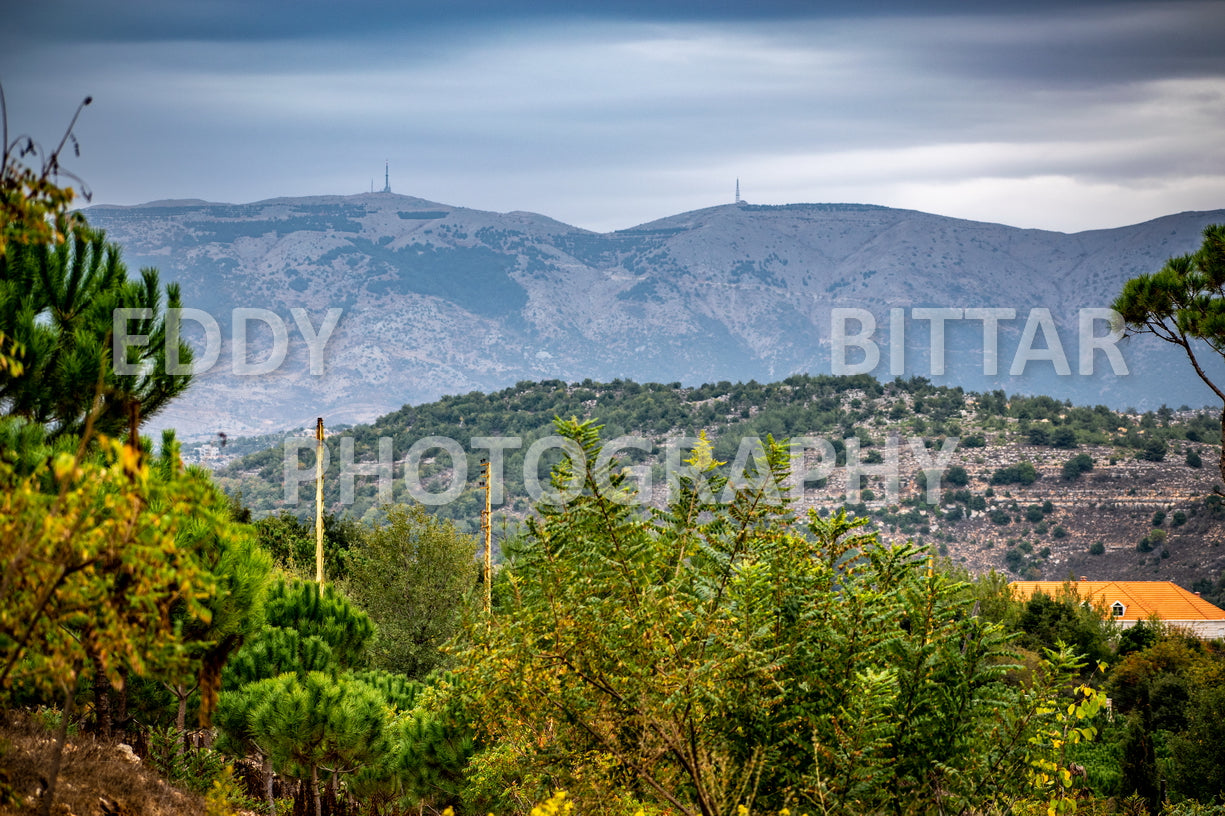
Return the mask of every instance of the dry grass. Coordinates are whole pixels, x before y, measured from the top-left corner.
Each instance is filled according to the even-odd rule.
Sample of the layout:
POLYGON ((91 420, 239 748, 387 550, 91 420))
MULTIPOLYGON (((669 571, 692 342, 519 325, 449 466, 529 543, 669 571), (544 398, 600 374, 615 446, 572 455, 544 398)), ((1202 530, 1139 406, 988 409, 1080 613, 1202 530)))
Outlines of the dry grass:
MULTIPOLYGON (((51 814, 58 816, 196 816, 207 810, 203 798, 174 788, 115 744, 99 742, 87 736, 78 735, 68 738, 51 814)), ((0 816, 37 814, 40 795, 47 785, 46 770, 51 764, 54 736, 31 718, 12 712, 7 725, 0 728, 0 816)))

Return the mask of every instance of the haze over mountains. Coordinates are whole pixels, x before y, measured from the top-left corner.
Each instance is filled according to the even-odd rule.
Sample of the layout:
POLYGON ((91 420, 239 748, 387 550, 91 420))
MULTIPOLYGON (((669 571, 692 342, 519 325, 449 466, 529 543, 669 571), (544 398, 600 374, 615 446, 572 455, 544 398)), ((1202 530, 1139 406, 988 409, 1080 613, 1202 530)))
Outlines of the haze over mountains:
MULTIPOLYGON (((860 204, 726 205, 685 213, 613 233, 592 233, 530 212, 487 213, 390 193, 271 200, 244 205, 171 200, 132 207, 96 206, 85 211, 90 222, 123 247, 128 268, 156 266, 164 282, 179 281, 185 305, 204 310, 217 321, 224 342, 217 362, 155 424, 177 427, 184 435, 257 433, 306 424, 322 414, 332 424, 366 421, 406 404, 474 390, 493 390, 524 379, 676 381, 777 380, 793 373, 839 373, 836 363, 860 364, 866 353, 853 342, 830 350, 835 323, 852 336, 865 328, 856 320, 831 322, 831 309, 866 309, 878 324, 869 337, 878 345, 877 378, 925 376, 940 384, 1045 394, 1084 404, 1147 407, 1211 402, 1177 351, 1147 337, 1117 343, 1127 374, 1116 373, 1105 349, 1092 352, 1093 375, 1081 375, 1081 310, 1107 308, 1127 278, 1159 268, 1166 258, 1198 248, 1203 226, 1225 221, 1225 210, 1182 213, 1131 226, 1068 235, 860 204), (287 359, 270 374, 242 375, 232 363, 236 309, 270 310, 286 326, 287 359), (963 309, 1012 309, 1017 317, 998 319, 998 374, 983 374, 991 343, 990 319, 957 319, 963 309), (323 339, 324 374, 312 375, 302 319, 323 339), (930 352, 933 325, 945 331, 944 374, 930 352), (900 318, 905 334, 905 356, 891 348, 890 330, 900 318), (1058 344, 1052 342, 1038 310, 1048 309, 1058 329, 1058 344), (330 308, 342 310, 333 334, 321 327, 330 308), (1063 360, 1071 374, 1056 373, 1063 360)), ((274 336, 268 324, 249 319, 247 361, 255 365, 273 353, 274 336)), ((203 344, 203 333, 189 320, 184 333, 203 344)), ((1088 322, 1093 337, 1107 334, 1107 322, 1088 322)))

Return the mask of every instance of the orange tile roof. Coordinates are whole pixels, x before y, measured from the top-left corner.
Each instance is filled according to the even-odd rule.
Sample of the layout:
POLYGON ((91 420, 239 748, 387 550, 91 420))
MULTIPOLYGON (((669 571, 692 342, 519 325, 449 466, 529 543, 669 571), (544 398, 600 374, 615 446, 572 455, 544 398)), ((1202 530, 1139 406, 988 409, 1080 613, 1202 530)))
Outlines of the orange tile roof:
POLYGON ((1124 611, 1119 620, 1143 620, 1155 613, 1165 621, 1225 620, 1225 611, 1172 582, 1146 581, 1080 581, 1070 582, 1048 581, 1014 581, 1009 586, 1019 598, 1026 599, 1039 592, 1058 598, 1066 585, 1074 590, 1079 598, 1096 604, 1103 601, 1108 608, 1118 601, 1124 605, 1124 611))

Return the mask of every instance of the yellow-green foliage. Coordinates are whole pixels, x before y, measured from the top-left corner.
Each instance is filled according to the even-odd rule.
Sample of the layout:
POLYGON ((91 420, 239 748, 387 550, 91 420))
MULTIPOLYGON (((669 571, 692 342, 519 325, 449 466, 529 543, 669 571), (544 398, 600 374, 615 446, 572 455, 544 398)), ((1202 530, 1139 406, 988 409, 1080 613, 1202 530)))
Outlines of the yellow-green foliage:
POLYGON ((1100 697, 1078 681, 1080 664, 1067 652, 1049 651, 1026 683, 1010 682, 1010 635, 975 614, 969 585, 929 566, 927 555, 911 546, 887 546, 843 514, 797 521, 775 497, 784 494, 786 448, 770 443, 763 460, 729 505, 717 502, 727 485, 714 472, 711 451, 700 446, 665 512, 644 516, 626 505, 627 487, 614 464, 596 471, 599 434, 588 423, 558 423, 587 453, 587 471, 572 472, 566 460, 553 475, 557 491, 577 498, 541 509, 542 518, 506 567, 493 617, 472 613, 454 675, 479 744, 487 746, 469 765, 467 809, 523 812, 557 787, 567 790, 578 812, 610 815, 645 810, 711 816, 790 810, 827 814, 975 812, 998 802, 1039 801, 1066 813, 1074 785, 1064 771, 1066 745, 1089 734, 1087 719, 1100 697))
POLYGON ((206 620, 211 616, 204 602, 215 590, 214 576, 198 562, 193 552, 175 540, 187 525, 204 526, 218 538, 232 535, 224 502, 206 480, 183 472, 155 473, 145 456, 118 441, 102 438, 95 453, 60 453, 25 476, 19 476, 7 462, 0 462, 0 654, 0 702, 14 683, 50 692, 74 688, 82 668, 90 661, 114 683, 121 683, 121 668, 141 675, 155 668, 170 672, 187 670, 190 655, 177 631, 172 609, 206 620))

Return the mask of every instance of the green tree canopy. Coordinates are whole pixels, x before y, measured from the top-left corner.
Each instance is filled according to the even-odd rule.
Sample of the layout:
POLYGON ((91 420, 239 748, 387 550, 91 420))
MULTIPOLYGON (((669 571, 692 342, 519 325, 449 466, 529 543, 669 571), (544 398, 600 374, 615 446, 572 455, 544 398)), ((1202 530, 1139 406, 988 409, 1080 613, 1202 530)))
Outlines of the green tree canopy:
MULTIPOLYGON (((1183 349, 1195 373, 1223 403, 1221 431, 1225 443, 1225 389, 1209 371, 1211 357, 1225 358, 1225 224, 1205 227, 1202 246, 1196 252, 1168 259, 1163 267, 1156 273, 1141 275, 1128 281, 1112 306, 1122 316, 1128 332, 1135 334, 1151 334, 1183 349)), ((1218 465, 1225 482, 1225 445, 1218 465)))
POLYGON ((459 629, 459 615, 466 597, 476 584, 478 569, 474 558, 476 543, 472 537, 457 532, 451 521, 428 514, 421 505, 387 507, 384 521, 362 533, 359 547, 350 554, 349 577, 345 584, 350 596, 371 618, 379 629, 370 649, 375 666, 421 679, 441 663, 440 647, 459 629))
POLYGON ((1082 735, 1066 723, 1091 711, 1062 696, 1075 685, 1076 662, 1065 654, 1037 670, 1033 683, 1008 683, 1009 639, 999 626, 971 613, 974 601, 968 585, 932 567, 911 545, 885 545, 841 513, 798 524, 779 500, 786 473, 786 448, 771 441, 754 477, 726 504, 717 499, 726 488, 708 447, 699 446, 670 504, 657 515, 636 512, 619 466, 596 467, 599 434, 589 423, 558 424, 586 452, 586 469, 572 472, 568 459, 555 470, 554 485, 578 493, 573 499, 540 508, 543 518, 503 571, 505 585, 491 619, 473 615, 456 673, 482 751, 471 760, 468 803, 473 810, 543 799, 549 786, 565 788, 582 808, 616 813, 630 796, 644 808, 707 816, 791 808, 830 814, 976 812, 1013 796, 1050 797, 1066 810, 1058 769, 1063 744, 1082 735))
MULTIPOLYGON (((141 417, 151 417, 187 388, 190 375, 167 373, 167 345, 162 293, 155 269, 142 270, 139 280, 130 280, 117 246, 106 242, 104 235, 83 225, 63 228, 69 238, 57 244, 14 243, 0 259, 0 333, 14 346, 13 355, 21 370, 0 369, 0 415, 16 416, 44 427, 51 437, 82 433, 90 419, 95 431, 118 436, 128 425, 131 411, 138 410, 141 417), (120 374, 113 358, 113 333, 118 309, 145 310, 146 317, 122 323, 127 334, 146 336, 147 344, 127 344, 125 364, 136 374, 120 374)), ((170 309, 182 308, 178 286, 173 283, 166 287, 164 305, 170 309)), ((179 363, 184 366, 191 364, 191 349, 181 341, 177 345, 179 363)))
POLYGON ((335 789, 337 779, 373 765, 379 766, 382 778, 366 780, 367 787, 378 782, 398 784, 396 767, 386 757, 395 752, 387 740, 387 728, 397 706, 411 706, 418 690, 402 678, 360 671, 374 628, 368 617, 331 586, 296 580, 280 580, 273 584, 265 598, 265 626, 243 644, 226 667, 216 719, 223 736, 222 746, 235 754, 257 753, 264 763, 265 794, 271 814, 277 811, 272 797, 271 774, 273 770, 307 782, 315 816, 321 813, 321 775, 335 789))

